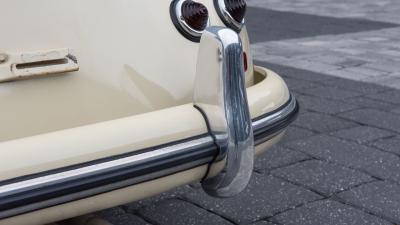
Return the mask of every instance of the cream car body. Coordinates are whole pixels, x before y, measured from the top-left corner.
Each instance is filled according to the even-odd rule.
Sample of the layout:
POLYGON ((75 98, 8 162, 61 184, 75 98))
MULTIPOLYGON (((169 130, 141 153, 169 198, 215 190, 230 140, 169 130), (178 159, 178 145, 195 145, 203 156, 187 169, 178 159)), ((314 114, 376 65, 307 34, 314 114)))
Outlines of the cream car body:
MULTIPOLYGON (((9 208, 2 200, 7 191, 20 188, 24 181, 46 175, 78 167, 87 163, 133 153, 207 134, 208 130, 203 116, 193 105, 193 92, 200 44, 186 39, 177 31, 170 18, 170 1, 94 0, 81 1, 77 0, 2 0, 0 11, 0 55, 4 56, 0 64, 0 147, 2 154, 0 161, 0 208, 0 224, 43 224, 138 200, 167 190, 174 187, 200 180, 207 175, 209 161, 168 173, 94 194, 84 195, 41 207, 17 206, 9 208), (41 70, 42 63, 30 63, 43 60, 51 60, 56 64, 61 57, 64 62, 62 68, 49 64, 46 72, 41 70)), ((269 69, 253 66, 246 27, 240 33, 243 49, 248 57, 248 69, 245 74, 247 90, 247 97, 251 118, 259 118, 277 110, 289 102, 291 96, 283 80, 269 69)), ((225 26, 216 12, 213 0, 199 0, 209 11, 209 26, 225 26)), ((262 152, 279 140, 284 132, 283 128, 255 144, 257 152, 262 152)), ((213 177, 224 168, 224 160, 214 163, 208 176, 213 177)))

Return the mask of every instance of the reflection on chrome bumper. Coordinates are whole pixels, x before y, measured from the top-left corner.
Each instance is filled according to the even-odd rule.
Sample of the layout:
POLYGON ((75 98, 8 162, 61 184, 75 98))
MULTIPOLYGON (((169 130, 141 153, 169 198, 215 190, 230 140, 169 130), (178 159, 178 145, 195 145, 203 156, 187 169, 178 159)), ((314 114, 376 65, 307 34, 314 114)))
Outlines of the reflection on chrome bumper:
POLYGON ((247 95, 245 83, 245 78, 243 53, 243 49, 240 37, 236 32, 228 28, 211 26, 206 29, 201 38, 199 49, 197 65, 196 78, 194 85, 194 103, 197 108, 203 115, 208 124, 209 133, 213 136, 219 151, 218 159, 222 158, 226 158, 225 168, 216 176, 207 179, 202 182, 202 186, 206 193, 215 197, 231 197, 239 193, 244 190, 250 180, 253 169, 255 150, 252 123, 247 100, 247 95))
MULTIPOLYGON (((18 178, 6 181, 0 182, 0 219, 5 218, 64 203, 92 196, 158 178, 199 166, 211 163, 219 152, 212 138, 208 133, 200 136, 184 140, 109 158, 94 161, 83 164, 18 178)), ((253 120, 254 140, 257 145, 268 140, 280 133, 295 119, 299 109, 296 99, 292 96, 288 102, 276 110, 253 120)))

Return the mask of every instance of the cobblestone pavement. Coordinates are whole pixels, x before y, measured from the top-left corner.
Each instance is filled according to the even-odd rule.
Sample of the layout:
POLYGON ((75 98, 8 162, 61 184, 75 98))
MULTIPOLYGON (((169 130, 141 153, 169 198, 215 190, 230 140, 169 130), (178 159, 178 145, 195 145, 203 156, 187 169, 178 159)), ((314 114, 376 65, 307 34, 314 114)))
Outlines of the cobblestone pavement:
POLYGON ((152 198, 96 213, 99 217, 116 225, 141 225, 240 224, 273 225, 293 224, 297 225, 348 224, 400 224, 400 89, 398 69, 400 60, 400 30, 395 23, 400 20, 398 0, 372 0, 344 1, 318 0, 249 0, 250 4, 257 7, 250 8, 248 20, 250 33, 256 40, 253 46, 256 63, 270 68, 282 75, 302 105, 300 117, 289 129, 285 139, 257 159, 253 177, 247 189, 235 198, 225 199, 214 199, 205 195, 198 184, 189 185, 152 198), (263 31, 263 24, 270 24, 275 30, 263 31), (273 9, 288 11, 281 12, 273 9), (280 21, 281 26, 275 25, 280 21), (364 80, 370 83, 357 81, 364 80))
MULTIPOLYGON (((400 0, 384 0, 376 1, 368 0, 346 1, 316 0, 293 0, 289 1, 271 0, 249 0, 249 5, 260 7, 250 9, 250 11, 260 11, 257 15, 265 15, 260 17, 266 20, 272 20, 276 25, 272 31, 267 31, 274 33, 284 32, 290 36, 278 40, 270 39, 266 41, 258 38, 264 32, 259 32, 255 39, 257 43, 253 44, 253 52, 256 59, 313 71, 349 79, 379 84, 400 89, 400 0), (280 29, 283 25, 286 30, 280 29)), ((254 18, 254 24, 261 20, 254 18)))
POLYGON ((341 18, 345 17, 350 18, 362 18, 370 20, 396 23, 400 23, 400 5, 398 0, 351 0, 353 1, 345 0, 338 0, 334 1, 328 0, 291 0, 287 1, 275 0, 246 0, 250 5, 268 9, 273 9, 283 11, 294 11, 300 13, 315 15, 327 16, 341 18))

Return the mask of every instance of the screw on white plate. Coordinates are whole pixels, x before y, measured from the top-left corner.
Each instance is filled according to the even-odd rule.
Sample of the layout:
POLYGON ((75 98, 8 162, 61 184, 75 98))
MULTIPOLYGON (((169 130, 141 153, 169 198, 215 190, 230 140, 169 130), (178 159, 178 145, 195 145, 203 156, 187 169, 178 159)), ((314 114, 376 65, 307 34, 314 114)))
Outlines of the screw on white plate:
POLYGON ((0 64, 3 63, 4 63, 8 60, 8 56, 5 54, 0 53, 0 64))

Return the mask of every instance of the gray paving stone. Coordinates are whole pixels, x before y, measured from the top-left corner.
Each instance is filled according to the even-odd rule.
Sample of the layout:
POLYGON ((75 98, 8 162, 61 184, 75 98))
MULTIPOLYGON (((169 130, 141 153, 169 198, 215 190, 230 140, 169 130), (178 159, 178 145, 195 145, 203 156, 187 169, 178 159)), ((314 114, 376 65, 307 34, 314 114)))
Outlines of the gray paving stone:
POLYGON ((293 67, 316 72, 321 73, 325 73, 328 71, 336 71, 341 69, 341 67, 333 65, 323 63, 316 61, 312 61, 305 59, 291 59, 290 61, 282 65, 287 65, 293 67))
POLYGON ((357 185, 374 180, 371 176, 365 174, 355 170, 350 169, 337 165, 317 160, 310 160, 290 166, 273 170, 272 174, 290 181, 310 188, 326 196, 330 196, 336 193, 357 185))
POLYGON ((284 66, 276 64, 255 60, 253 64, 258 65, 266 67, 276 72, 280 75, 285 78, 287 77, 289 78, 298 79, 311 82, 315 82, 333 79, 336 77, 330 76, 324 76, 319 73, 311 72, 313 71, 304 70, 286 66, 284 66))
MULTIPOLYGON (((389 74, 390 76, 395 77, 400 77, 400 72, 393 72, 389 74)), ((400 52, 399 53, 400 55, 400 52)))
POLYGON ((184 186, 178 187, 174 189, 149 198, 127 204, 122 207, 129 213, 134 213, 142 208, 143 208, 150 205, 156 204, 167 199, 173 198, 177 198, 184 194, 184 193, 193 191, 192 187, 188 186, 190 185, 186 185, 184 186))
POLYGON ((319 97, 330 99, 343 100, 349 98, 360 96, 362 95, 362 94, 358 92, 341 89, 332 87, 331 87, 322 86, 314 88, 306 89, 301 90, 302 93, 319 97))
POLYGON ((339 116, 359 123, 377 127, 384 129, 390 130, 395 132, 399 132, 400 124, 400 120, 399 115, 391 113, 381 111, 374 109, 358 109, 360 110, 356 110, 339 114, 337 115, 339 116))
POLYGON ((324 71, 325 74, 330 75, 341 78, 345 79, 349 79, 357 81, 361 81, 367 79, 368 79, 372 76, 360 73, 356 73, 352 71, 347 70, 347 68, 340 68, 340 69, 324 71))
POLYGON ((390 111, 390 112, 398 114, 400 114, 400 107, 396 107, 398 108, 395 108, 391 110, 390 111))
MULTIPOLYGON (((342 57, 341 57, 331 54, 328 53, 330 52, 326 52, 315 55, 306 56, 307 59, 324 63, 329 64, 338 64, 343 62, 346 60, 342 57)), ((328 45, 331 43, 322 41, 317 41, 316 43, 318 47, 318 43, 322 43, 324 45, 328 45)))
POLYGON ((253 225, 277 225, 271 222, 264 221, 260 221, 252 224, 253 225))
POLYGON ((370 98, 366 98, 366 97, 361 96, 359 97, 349 98, 344 101, 345 103, 357 105, 363 107, 371 108, 375 109, 384 110, 390 110, 396 107, 396 106, 390 103, 384 102, 379 100, 375 100, 370 98))
POLYGON ((391 138, 383 139, 377 141, 371 144, 374 146, 385 151, 392 152, 397 154, 400 155, 400 137, 395 137, 391 138))
MULTIPOLYGON (((371 71, 378 71, 383 72, 383 74, 392 72, 397 71, 392 65, 386 66, 375 66, 378 64, 386 64, 389 62, 393 62, 393 60, 397 61, 396 57, 390 56, 392 55, 383 54, 379 53, 379 47, 381 50, 385 48, 385 46, 381 44, 377 44, 369 42, 370 49, 364 53, 357 56, 369 62, 369 63, 359 66, 362 68, 367 69, 371 69, 371 71)), ((354 46, 352 47, 359 48, 365 48, 365 46, 363 47, 359 45, 360 46, 354 46)), ((394 46, 398 44, 398 41, 392 43, 393 45, 394 46)))
POLYGON ((267 176, 259 174, 254 174, 252 179, 247 189, 243 192, 235 197, 226 199, 217 199, 210 197, 204 193, 188 193, 186 196, 190 201, 194 202, 211 211, 228 218, 238 224, 246 224, 257 221, 263 218, 269 217, 277 213, 297 205, 316 200, 323 197, 314 193, 271 176, 267 176))
POLYGON ((347 167, 358 169, 374 176, 384 179, 390 179, 400 183, 400 158, 393 154, 384 152, 377 149, 351 142, 324 135, 318 135, 309 138, 288 143, 285 145, 292 149, 304 152, 320 159, 343 165, 347 167))
POLYGON ((310 96, 302 95, 297 97, 300 103, 301 107, 305 109, 305 110, 319 112, 329 114, 335 114, 348 111, 355 109, 360 108, 359 106, 345 103, 344 102, 326 99, 310 96))
POLYGON ((364 209, 376 215, 379 215, 397 224, 400 223, 400 186, 383 181, 379 182, 376 182, 360 186, 360 187, 344 192, 338 195, 342 199, 346 202, 364 209))
POLYGON ((390 91, 389 91, 382 93, 370 95, 368 95, 368 97, 373 99, 390 103, 400 105, 400 91, 396 90, 392 90, 390 91))
MULTIPOLYGON (((392 62, 386 62, 388 63, 382 62, 378 62, 380 63, 369 63, 364 66, 370 68, 377 70, 380 70, 386 72, 398 71, 398 65, 392 62)), ((390 58, 392 58, 391 56, 390 58)))
MULTIPOLYGON (((349 67, 345 69, 346 71, 358 74, 362 74, 371 77, 375 77, 389 74, 386 72, 384 72, 376 70, 370 68, 366 68, 361 66, 359 67, 349 67)), ((366 60, 369 60, 367 59, 363 58, 366 60)), ((375 85, 374 83, 373 85, 375 85)))
POLYGON ((255 162, 255 168, 253 168, 257 171, 261 171, 270 170, 297 162, 305 160, 310 159, 310 157, 303 153, 291 150, 289 150, 279 145, 276 145, 261 155, 257 157, 256 161, 255 162))
POLYGON ((149 206, 139 211, 140 215, 155 224, 160 225, 205 225, 214 224, 231 225, 230 222, 217 215, 211 213, 205 210, 190 203, 181 200, 175 199, 169 199, 161 202, 157 204, 149 206))
POLYGON ((348 59, 346 59, 342 62, 336 63, 336 65, 343 67, 355 67, 360 66, 369 62, 366 61, 357 59, 346 58, 348 59))
POLYGON ((293 57, 299 56, 303 55, 307 53, 303 48, 291 45, 292 44, 282 43, 284 44, 279 43, 272 45, 268 43, 270 42, 261 42, 263 43, 254 44, 251 46, 254 53, 254 57, 260 60, 261 60, 260 56, 261 56, 265 57, 263 61, 267 58, 269 60, 265 62, 269 62, 273 63, 286 65, 293 61, 293 57))
POLYGON ((385 55, 387 55, 391 56, 395 58, 400 58, 400 52, 395 50, 385 49, 383 49, 378 52, 379 53, 385 55))
POLYGON ((396 76, 397 77, 390 75, 392 74, 387 74, 389 75, 386 75, 378 77, 370 77, 363 79, 364 81, 371 82, 379 83, 380 85, 391 88, 400 89, 400 78, 396 76))
POLYGON ((315 133, 309 130, 299 127, 292 125, 293 126, 289 126, 283 139, 281 142, 288 142, 292 141, 309 137, 315 135, 315 133))
POLYGON ((312 15, 302 14, 291 12, 285 12, 259 8, 252 7, 248 7, 248 10, 246 18, 246 24, 249 30, 249 33, 252 34, 251 39, 254 42, 288 39, 313 36, 325 34, 336 34, 378 29, 385 27, 394 27, 394 24, 377 22, 359 19, 337 18, 312 15), (296 27, 292 25, 296 23, 296 27))
POLYGON ((351 56, 351 57, 355 56, 359 56, 367 53, 367 50, 365 49, 354 48, 350 48, 345 46, 341 46, 339 47, 333 48, 333 51, 337 51, 336 52, 351 56))
MULTIPOLYGON (((254 6, 285 11, 292 11, 315 15, 319 15, 343 18, 352 17, 363 18, 371 20, 386 21, 395 23, 399 23, 400 17, 398 14, 399 6, 398 1, 394 0, 382 0, 378 2, 370 0, 356 1, 335 2, 322 0, 293 0, 289 2, 272 0, 248 0, 248 4, 254 6)), ((379 32, 375 38, 366 36, 361 38, 376 41, 383 41, 379 32)))
POLYGON ((339 78, 335 78, 330 80, 320 81, 322 84, 340 89, 343 89, 351 91, 358 92, 364 94, 373 94, 375 93, 387 91, 387 88, 379 85, 368 83, 357 81, 346 79, 339 78))
POLYGON ((351 140, 361 144, 361 143, 365 143, 384 138, 389 137, 394 135, 393 133, 388 131, 372 127, 366 126, 359 126, 353 128, 340 130, 335 132, 331 133, 331 135, 344 139, 351 140))
POLYGON ((281 224, 290 225, 332 225, 360 225, 364 224, 373 225, 390 225, 391 223, 377 217, 367 214, 362 211, 335 201, 329 200, 323 200, 308 204, 299 208, 292 210, 288 211, 277 216, 273 217, 273 221, 277 221, 281 224))
POLYGON ((303 80, 286 77, 284 78, 286 85, 287 83, 288 87, 291 91, 294 90, 300 90, 308 88, 311 88, 319 86, 319 84, 317 83, 312 82, 303 80))
MULTIPOLYGON (((274 61, 278 64, 300 68, 316 72, 321 72, 322 77, 327 74, 354 80, 360 80, 400 89, 400 79, 396 78, 380 79, 381 77, 398 72, 399 57, 400 51, 397 47, 400 42, 399 36, 400 30, 396 24, 393 24, 393 28, 373 31, 331 35, 322 35, 310 37, 302 36, 307 29, 313 30, 305 32, 311 34, 319 30, 321 23, 326 20, 317 17, 304 28, 302 25, 293 27, 291 23, 281 22, 297 18, 302 18, 301 23, 309 18, 303 18, 301 14, 294 14, 302 11, 306 8, 313 8, 312 13, 319 15, 324 14, 335 17, 341 17, 338 12, 347 14, 348 9, 347 6, 353 4, 359 11, 359 5, 374 5, 371 3, 363 3, 354 0, 355 4, 349 2, 336 4, 340 5, 340 9, 335 6, 329 6, 336 10, 326 9, 326 6, 330 4, 324 0, 314 0, 307 2, 303 0, 295 0, 297 4, 286 5, 282 8, 276 8, 281 11, 293 11, 291 12, 286 12, 285 19, 278 19, 280 22, 271 26, 275 27, 271 33, 271 29, 266 30, 259 21, 266 21, 271 22, 270 15, 259 13, 250 16, 253 21, 255 36, 258 42, 256 47, 266 51, 261 54, 256 54, 255 59, 267 59, 263 55, 267 54, 272 58, 276 56, 284 55, 287 59, 283 61, 274 61), (278 45, 286 47, 278 53, 272 52, 268 54, 267 49, 278 45), (268 42, 268 38, 263 40, 262 34, 265 38, 274 36, 274 42, 268 42), (295 50, 302 49, 293 54, 289 54, 295 50), (315 5, 321 6, 316 10, 315 5), (310 26, 313 23, 316 27, 310 26), (335 67, 340 69, 331 69, 335 67), (293 39, 301 37, 300 39, 293 39)), ((381 5, 375 5, 364 11, 361 15, 355 13, 350 17, 362 17, 368 20, 374 19, 391 18, 390 21, 399 21, 400 17, 396 15, 398 11, 390 9, 390 13, 382 11, 389 5, 400 5, 392 2, 383 6, 386 2, 381 5)), ((286 3, 277 3, 280 1, 270 0, 263 1, 257 0, 252 0, 256 2, 255 6, 261 7, 267 10, 272 9, 268 6, 284 5, 286 3)), ((325 33, 339 21, 332 19, 333 24, 327 25, 323 25, 325 33)), ((283 15, 275 14, 271 12, 271 16, 277 18, 283 15)), ((348 25, 347 21, 341 25, 341 30, 348 25)), ((305 10, 309 14, 309 10, 305 10)))
POLYGON ((145 221, 141 218, 135 215, 126 212, 122 209, 118 207, 97 212, 96 214, 100 217, 114 225, 151 225, 145 221))
POLYGON ((390 76, 389 73, 387 73, 380 76, 377 76, 367 77, 361 80, 365 82, 375 83, 388 88, 388 86, 384 84, 389 80, 394 78, 390 76))
POLYGON ((390 78, 379 83, 382 85, 393 88, 400 89, 400 78, 398 77, 394 77, 390 75, 389 76, 390 78))
POLYGON ((298 118, 293 124, 316 132, 320 132, 325 133, 343 129, 357 126, 357 124, 352 122, 346 121, 342 119, 328 115, 318 113, 310 112, 305 112, 307 113, 300 114, 298 118))

